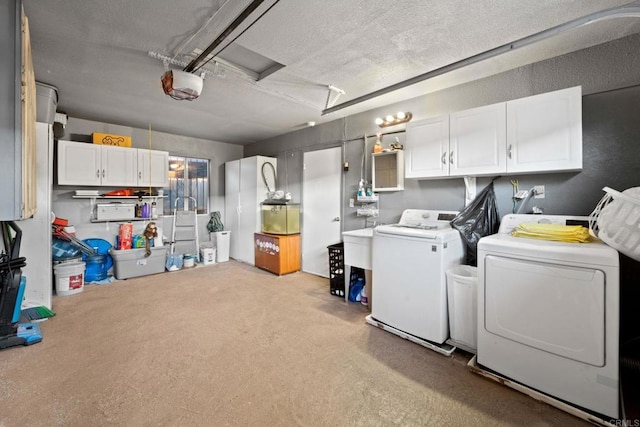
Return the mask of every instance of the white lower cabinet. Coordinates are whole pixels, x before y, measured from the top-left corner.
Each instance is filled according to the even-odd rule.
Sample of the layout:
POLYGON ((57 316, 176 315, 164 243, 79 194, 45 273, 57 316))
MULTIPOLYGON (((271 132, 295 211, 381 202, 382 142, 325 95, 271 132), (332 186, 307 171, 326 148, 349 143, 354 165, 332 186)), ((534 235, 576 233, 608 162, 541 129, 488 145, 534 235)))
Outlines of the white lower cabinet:
POLYGON ((405 150, 405 178, 429 178, 452 177, 582 170, 582 158, 581 87, 571 88, 515 100, 452 113, 409 124, 406 131, 405 150))
POLYGON ((111 146, 60 140, 58 144, 58 185, 97 186, 117 186, 166 187, 168 183, 168 152, 111 146))

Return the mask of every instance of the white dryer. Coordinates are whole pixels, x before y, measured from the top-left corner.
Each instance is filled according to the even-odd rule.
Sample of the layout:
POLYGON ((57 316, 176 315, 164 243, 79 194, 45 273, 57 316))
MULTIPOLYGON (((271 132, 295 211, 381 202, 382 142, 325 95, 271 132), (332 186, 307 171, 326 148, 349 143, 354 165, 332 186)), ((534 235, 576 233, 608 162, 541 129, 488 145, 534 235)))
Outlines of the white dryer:
POLYGON ((465 253, 463 244, 458 231, 451 228, 450 222, 458 212, 408 209, 403 212, 399 224, 378 226, 374 230, 373 237, 372 258, 373 278, 371 315, 367 317, 367 322, 434 350, 446 354, 450 354, 456 348, 447 344, 441 346, 449 336, 446 283, 446 270, 463 262, 465 253))
POLYGON ((518 225, 526 222, 563 224, 568 225, 588 225, 586 217, 538 215, 508 215, 503 218, 498 234, 482 238, 478 244, 478 329, 477 362, 482 366, 533 389, 592 412, 614 418, 619 417, 619 376, 618 372, 619 316, 619 256, 616 250, 599 241, 587 243, 566 243, 510 236, 510 232, 518 225))

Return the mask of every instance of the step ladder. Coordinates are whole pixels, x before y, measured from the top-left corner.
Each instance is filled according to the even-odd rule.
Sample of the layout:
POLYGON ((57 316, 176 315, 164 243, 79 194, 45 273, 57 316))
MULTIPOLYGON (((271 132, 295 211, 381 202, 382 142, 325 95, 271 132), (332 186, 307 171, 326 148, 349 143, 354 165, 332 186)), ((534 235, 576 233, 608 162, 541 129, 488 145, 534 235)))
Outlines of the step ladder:
POLYGON ((197 222, 197 202, 195 198, 191 197, 185 197, 183 198, 176 198, 174 205, 174 210, 173 227, 171 243, 171 254, 189 254, 194 255, 199 261, 199 244, 197 222), (178 203, 182 199, 184 208, 183 210, 178 210, 178 203), (190 199, 193 203, 193 210, 188 209, 190 199))

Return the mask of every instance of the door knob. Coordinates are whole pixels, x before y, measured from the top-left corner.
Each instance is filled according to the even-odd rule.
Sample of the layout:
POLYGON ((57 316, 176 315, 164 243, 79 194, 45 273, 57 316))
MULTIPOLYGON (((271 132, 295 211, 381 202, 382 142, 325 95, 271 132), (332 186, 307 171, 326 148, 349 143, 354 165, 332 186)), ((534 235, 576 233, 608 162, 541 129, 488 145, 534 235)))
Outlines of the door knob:
POLYGON ((332 220, 335 222, 340 222, 340 217, 336 217, 332 220))

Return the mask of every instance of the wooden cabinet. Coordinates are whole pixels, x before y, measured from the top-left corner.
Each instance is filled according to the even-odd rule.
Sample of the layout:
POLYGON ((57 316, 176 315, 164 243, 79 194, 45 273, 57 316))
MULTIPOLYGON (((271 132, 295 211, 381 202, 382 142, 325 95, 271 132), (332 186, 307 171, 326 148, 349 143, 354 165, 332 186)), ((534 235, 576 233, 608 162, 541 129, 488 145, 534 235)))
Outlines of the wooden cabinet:
POLYGON ((511 173, 552 171, 582 170, 582 133, 581 88, 579 86, 507 102, 507 171, 511 173))
POLYGON ((168 185, 168 152, 85 143, 60 140, 58 144, 58 185, 101 186, 164 187, 168 185))
POLYGON ((295 272, 300 270, 300 257, 300 234, 286 235, 276 235, 264 233, 254 233, 255 266, 273 273, 279 275, 295 272))
POLYGON ((372 191, 377 192, 404 190, 404 168, 403 151, 393 151, 377 153, 372 153, 372 191))

